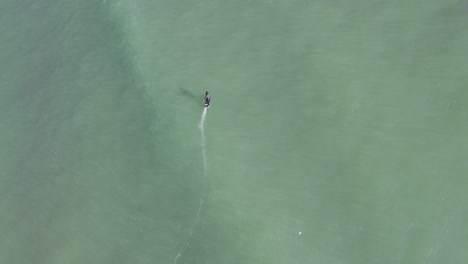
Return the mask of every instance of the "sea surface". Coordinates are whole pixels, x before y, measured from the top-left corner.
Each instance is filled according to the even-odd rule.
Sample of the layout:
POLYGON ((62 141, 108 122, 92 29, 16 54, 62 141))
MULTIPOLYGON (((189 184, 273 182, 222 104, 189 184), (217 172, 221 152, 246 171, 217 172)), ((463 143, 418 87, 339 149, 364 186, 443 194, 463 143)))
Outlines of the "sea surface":
POLYGON ((468 0, 411 0, 407 1, 331 0, 1 0, 0 9, 0 263, 23 264, 146 264, 297 264, 430 263, 453 264, 467 263, 468 251, 468 0), (204 113, 203 96, 206 89, 212 94, 211 106, 204 113))

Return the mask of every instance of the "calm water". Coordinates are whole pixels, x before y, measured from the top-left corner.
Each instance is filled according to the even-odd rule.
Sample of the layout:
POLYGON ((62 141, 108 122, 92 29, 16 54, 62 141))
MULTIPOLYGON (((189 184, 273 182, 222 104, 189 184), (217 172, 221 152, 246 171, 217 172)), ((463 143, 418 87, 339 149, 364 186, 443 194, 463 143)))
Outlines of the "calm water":
POLYGON ((468 74, 468 1, 331 1, 257 0, 253 1, 85 0, 4 0, 0 2, 0 226, 0 263, 28 263, 195 263, 199 264, 280 263, 464 263, 468 257, 468 193, 468 140, 468 74), (212 101, 204 125, 205 145, 198 125, 202 114, 203 91, 212 91, 212 101))

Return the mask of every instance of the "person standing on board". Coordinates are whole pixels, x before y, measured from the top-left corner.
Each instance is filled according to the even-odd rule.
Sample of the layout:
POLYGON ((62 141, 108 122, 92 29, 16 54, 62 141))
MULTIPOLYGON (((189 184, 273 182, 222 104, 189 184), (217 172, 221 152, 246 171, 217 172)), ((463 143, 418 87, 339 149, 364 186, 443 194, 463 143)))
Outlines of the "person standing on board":
POLYGON ((208 91, 205 92, 204 103, 205 107, 208 107, 210 103, 211 97, 208 91))

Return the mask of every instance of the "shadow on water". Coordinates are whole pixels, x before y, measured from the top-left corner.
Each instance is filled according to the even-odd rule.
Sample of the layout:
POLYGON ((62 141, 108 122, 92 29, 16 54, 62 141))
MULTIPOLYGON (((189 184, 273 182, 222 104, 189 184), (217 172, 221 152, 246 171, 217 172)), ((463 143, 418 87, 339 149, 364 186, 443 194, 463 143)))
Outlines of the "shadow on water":
POLYGON ((195 104, 200 105, 202 101, 203 97, 203 94, 198 95, 193 92, 188 90, 184 88, 179 88, 180 93, 185 97, 189 99, 195 104))

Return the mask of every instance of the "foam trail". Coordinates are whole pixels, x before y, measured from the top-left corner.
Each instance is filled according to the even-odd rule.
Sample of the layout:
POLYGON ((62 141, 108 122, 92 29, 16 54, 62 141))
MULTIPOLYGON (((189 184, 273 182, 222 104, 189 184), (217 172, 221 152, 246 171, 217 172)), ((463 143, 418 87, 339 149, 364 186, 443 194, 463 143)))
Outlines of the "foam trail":
POLYGON ((189 235, 187 239, 183 244, 180 250, 177 255, 174 259, 174 264, 177 264, 178 259, 182 254, 185 249, 190 246, 191 238, 192 237, 195 226, 198 224, 200 218, 200 214, 202 210, 203 206, 203 198, 200 198, 200 200, 199 207, 197 212, 196 217, 192 226, 190 229, 189 235))
POLYGON ((204 128, 204 124, 207 112, 208 107, 205 107, 203 111, 199 125, 200 130, 201 132, 202 150, 204 165, 204 172, 205 178, 207 175, 207 164, 205 146, 205 141, 204 128))
MULTIPOLYGON (((203 206, 203 198, 200 198, 200 200, 199 207, 197 212, 196 217, 192 226, 190 229, 189 235, 187 239, 183 244, 180 250, 174 259, 174 264, 177 264, 177 262, 179 258, 182 254, 185 249, 190 246, 190 240, 193 234, 193 231, 195 227, 198 223, 200 218, 200 214, 202 210, 203 206)), ((204 175, 206 178, 207 174, 207 163, 205 147, 205 146, 204 124, 207 113, 207 107, 204 107, 204 108, 199 125, 199 128, 201 133, 202 155, 203 153, 204 175)))

